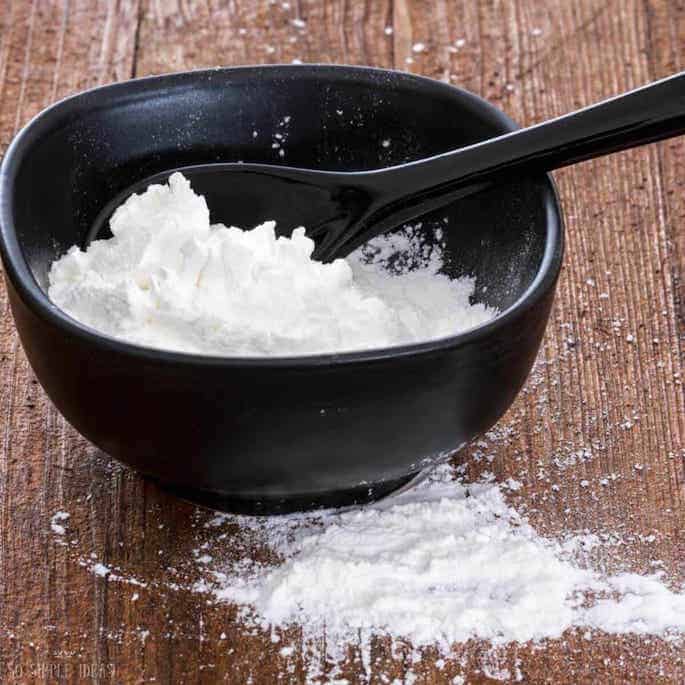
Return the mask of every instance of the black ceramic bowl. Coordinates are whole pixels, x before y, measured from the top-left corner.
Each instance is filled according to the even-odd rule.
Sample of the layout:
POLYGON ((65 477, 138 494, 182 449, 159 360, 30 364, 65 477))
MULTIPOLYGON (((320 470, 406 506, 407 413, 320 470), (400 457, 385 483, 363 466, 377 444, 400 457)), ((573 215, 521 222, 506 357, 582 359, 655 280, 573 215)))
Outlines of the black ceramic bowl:
MULTIPOLYGON (((48 265, 74 243, 82 244, 99 210, 122 189, 153 173, 185 164, 239 160, 341 170, 371 169, 439 153, 512 129, 514 124, 496 108, 468 92, 424 78, 374 69, 326 66, 276 66, 209 70, 142 79, 95 89, 62 101, 40 114, 14 139, 2 163, 0 244, 12 310, 25 351, 40 383, 68 421, 100 449, 194 500, 227 509, 269 512, 367 501, 387 494, 493 425, 509 406, 529 373, 545 328, 562 257, 562 223, 553 185, 548 175, 524 179, 457 203, 422 221, 429 234, 438 220, 448 217, 446 273, 477 276, 477 298, 503 311, 494 321, 463 334, 415 345, 350 353, 290 358, 220 358, 147 349, 109 338, 71 319, 50 302, 46 294, 48 265), (287 134, 285 159, 272 146, 276 132, 287 134)), ((219 219, 247 226, 267 216, 257 202, 253 211, 219 219)))

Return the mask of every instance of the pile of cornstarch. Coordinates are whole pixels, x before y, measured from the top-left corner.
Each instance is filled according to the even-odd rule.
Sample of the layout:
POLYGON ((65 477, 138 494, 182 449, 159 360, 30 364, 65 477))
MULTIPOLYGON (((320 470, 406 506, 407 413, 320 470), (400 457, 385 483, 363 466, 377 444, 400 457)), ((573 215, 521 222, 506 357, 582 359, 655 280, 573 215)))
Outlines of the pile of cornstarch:
POLYGON ((277 237, 273 220, 250 230, 211 224, 206 200, 194 193, 187 179, 175 172, 166 185, 152 185, 142 194, 132 196, 116 210, 110 222, 112 238, 95 241, 84 252, 76 246, 52 265, 49 275, 49 295, 53 302, 76 319, 104 333, 141 345, 195 353, 254 356, 311 354, 376 348, 440 338, 482 324, 495 316, 495 310, 469 301, 475 289, 474 278, 452 280, 438 272, 442 265, 440 250, 430 250, 417 266, 415 259, 404 269, 387 270, 387 257, 397 240, 382 238, 346 259, 324 264, 311 259, 314 244, 300 227, 289 237, 277 237))
POLYGON ((445 464, 414 489, 361 509, 269 518, 217 515, 206 526, 250 530, 258 547, 270 550, 277 563, 257 563, 248 551, 229 562, 221 559, 221 545, 202 548, 204 577, 195 589, 243 607, 243 620, 265 629, 300 625, 305 643, 324 650, 327 662, 343 662, 348 644, 358 645, 367 656, 373 634, 408 641, 415 650, 431 645, 447 657, 453 644, 479 638, 494 646, 556 638, 569 629, 657 635, 670 640, 682 640, 685 629, 685 588, 668 587, 663 572, 645 576, 628 572, 611 575, 589 568, 577 559, 576 550, 587 542, 584 535, 557 541, 540 536, 506 501, 502 488, 491 478, 467 485, 454 478, 453 468, 445 464), (320 645, 325 630, 325 647, 320 645))

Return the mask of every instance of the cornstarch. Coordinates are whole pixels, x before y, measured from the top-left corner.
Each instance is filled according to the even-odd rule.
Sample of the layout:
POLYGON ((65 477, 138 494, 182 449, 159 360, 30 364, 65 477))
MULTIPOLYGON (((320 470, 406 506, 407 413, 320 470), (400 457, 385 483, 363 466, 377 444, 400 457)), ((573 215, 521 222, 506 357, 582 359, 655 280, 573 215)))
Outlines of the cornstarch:
POLYGON ((166 185, 152 185, 141 195, 133 195, 115 212, 110 222, 112 238, 95 241, 84 251, 75 246, 53 263, 49 275, 49 295, 53 302, 77 320, 111 336, 146 346, 195 353, 254 356, 326 353, 384 347, 441 338, 479 325, 495 317, 496 310, 471 301, 476 282, 467 276, 454 281, 439 272, 442 264, 440 249, 427 249, 410 228, 390 238, 379 238, 347 258, 324 264, 311 259, 314 244, 299 227, 289 237, 276 237, 274 220, 248 230, 211 223, 205 198, 194 193, 187 178, 175 172, 166 185), (391 256, 404 248, 411 258, 392 261, 393 269, 387 268, 391 256))
POLYGON ((662 570, 648 576, 630 572, 607 574, 578 562, 577 551, 591 542, 588 536, 573 536, 563 542, 544 538, 506 501, 502 487, 490 477, 475 483, 462 483, 448 464, 436 468, 425 481, 409 491, 362 508, 266 518, 218 514, 205 525, 218 528, 239 525, 242 530, 252 530, 256 544, 272 551, 273 563, 257 563, 251 554, 241 555, 234 546, 231 557, 221 562, 221 544, 207 547, 209 562, 195 588, 219 601, 241 605, 243 620, 266 630, 298 625, 305 643, 315 652, 320 649, 321 635, 325 633, 325 660, 342 664, 349 644, 358 645, 367 663, 374 634, 410 643, 415 651, 431 646, 447 657, 453 645, 475 639, 495 646, 559 638, 568 630, 591 630, 614 634, 636 633, 680 641, 685 633, 685 587, 670 587, 662 570))

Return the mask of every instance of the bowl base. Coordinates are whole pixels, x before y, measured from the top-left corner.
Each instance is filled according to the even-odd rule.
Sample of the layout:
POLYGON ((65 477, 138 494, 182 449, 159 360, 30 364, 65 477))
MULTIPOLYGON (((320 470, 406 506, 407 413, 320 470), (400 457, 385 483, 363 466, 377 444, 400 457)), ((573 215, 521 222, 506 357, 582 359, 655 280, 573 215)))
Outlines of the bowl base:
POLYGON ((295 495, 284 497, 242 497, 234 495, 225 495, 208 491, 177 486, 158 481, 159 485, 166 491, 182 499, 205 508, 229 513, 255 516, 264 515, 277 515, 321 509, 344 508, 367 504, 408 489, 422 480, 430 469, 414 472, 400 478, 347 489, 311 495, 295 495))

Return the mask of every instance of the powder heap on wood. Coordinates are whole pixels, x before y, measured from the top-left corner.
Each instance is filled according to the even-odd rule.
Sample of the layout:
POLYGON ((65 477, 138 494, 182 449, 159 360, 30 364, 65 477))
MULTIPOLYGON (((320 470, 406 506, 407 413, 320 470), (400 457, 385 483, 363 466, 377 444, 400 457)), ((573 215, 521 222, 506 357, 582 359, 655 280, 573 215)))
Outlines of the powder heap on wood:
MULTIPOLYGON (((325 264, 310 259, 315 245, 302 228, 295 229, 290 237, 277 237, 273 220, 249 230, 211 224, 206 199, 194 193, 187 179, 175 172, 166 185, 152 185, 142 194, 132 196, 116 210, 110 222, 112 238, 94 241, 84 252, 76 246, 52 265, 49 275, 51 300, 77 320, 111 336, 147 346, 196 353, 245 356, 292 355, 346 351, 393 346, 444 337, 479 325, 495 317, 495 310, 470 301, 475 289, 474 279, 467 277, 453 280, 438 272, 443 264, 437 251, 421 264, 397 273, 386 270, 380 261, 368 263, 368 250, 325 264)), ((394 239, 375 240, 375 252, 384 256, 394 239)))
POLYGON ((407 492, 361 509, 266 519, 220 515, 209 525, 232 523, 253 530, 260 544, 268 547, 281 562, 268 565, 257 563, 249 556, 209 568, 196 589, 212 593, 216 600, 242 604, 245 618, 264 628, 302 625, 305 640, 315 644, 325 630, 327 656, 335 662, 344 659, 345 645, 352 643, 369 650, 373 634, 409 640, 415 649, 432 645, 448 656, 451 645, 474 638, 488 640, 492 645, 560 637, 569 628, 592 629, 613 633, 653 634, 679 640, 685 632, 685 595, 683 589, 669 588, 660 574, 645 576, 633 573, 607 575, 578 564, 573 558, 574 538, 561 543, 543 538, 506 501, 499 486, 490 480, 466 485, 454 479, 450 466, 438 468, 426 482, 407 492))

